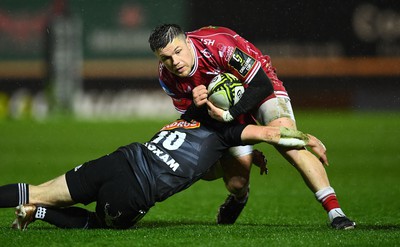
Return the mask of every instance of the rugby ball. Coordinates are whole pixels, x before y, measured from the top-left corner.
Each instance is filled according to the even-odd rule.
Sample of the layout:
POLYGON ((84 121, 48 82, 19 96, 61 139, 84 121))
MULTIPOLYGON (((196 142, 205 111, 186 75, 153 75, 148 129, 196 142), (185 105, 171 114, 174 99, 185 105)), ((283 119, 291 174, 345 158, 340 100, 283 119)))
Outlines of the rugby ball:
POLYGON ((213 78, 210 83, 208 87, 208 100, 212 103, 217 107, 222 109, 227 110, 238 102, 242 96, 244 92, 244 88, 241 82, 237 77, 232 74, 228 73, 221 73, 213 78))

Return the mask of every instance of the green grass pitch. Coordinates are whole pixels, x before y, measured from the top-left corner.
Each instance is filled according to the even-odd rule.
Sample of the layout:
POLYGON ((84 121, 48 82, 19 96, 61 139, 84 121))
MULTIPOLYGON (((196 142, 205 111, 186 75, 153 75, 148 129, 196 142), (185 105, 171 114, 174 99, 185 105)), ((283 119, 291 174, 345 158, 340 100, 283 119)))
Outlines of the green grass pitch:
MULTIPOLYGON (((311 193, 306 187, 298 173, 271 147, 265 144, 256 145, 268 156, 270 174, 259 176, 257 167, 253 167, 251 178, 251 194, 248 204, 235 225, 229 226, 219 226, 214 223, 218 206, 225 200, 227 193, 221 180, 211 182, 201 181, 189 189, 170 198, 152 208, 146 217, 133 229, 121 231, 113 230, 61 230, 42 222, 34 222, 26 232, 13 231, 9 227, 13 219, 13 209, 0 209, 0 246, 210 246, 400 246, 400 112, 379 112, 359 113, 332 111, 328 113, 305 111, 296 115, 299 129, 317 135, 327 146, 330 166, 326 168, 332 185, 336 191, 344 212, 358 224, 354 231, 336 231, 327 227, 327 215, 311 193)), ((54 119, 44 122, 0 120, 0 184, 23 182, 38 184, 59 175, 81 163, 112 151, 121 145, 136 141, 145 141, 164 124, 172 120, 134 120, 127 122, 82 122, 69 119, 54 119)))

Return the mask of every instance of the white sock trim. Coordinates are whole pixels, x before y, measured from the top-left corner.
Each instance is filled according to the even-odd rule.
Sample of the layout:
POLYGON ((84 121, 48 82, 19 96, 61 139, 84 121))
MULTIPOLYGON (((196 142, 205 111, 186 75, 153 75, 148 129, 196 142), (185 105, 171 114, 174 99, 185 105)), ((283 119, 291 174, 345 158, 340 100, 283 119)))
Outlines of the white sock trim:
POLYGON ((324 198, 331 194, 335 194, 335 192, 333 188, 329 186, 329 187, 324 188, 320 190, 315 193, 315 196, 318 201, 322 202, 324 198))
POLYGON ((344 217, 346 216, 342 210, 341 208, 335 208, 331 210, 328 213, 329 220, 332 222, 334 218, 339 217, 344 217))
POLYGON ((28 204, 26 203, 28 203, 27 198, 28 197, 27 192, 27 184, 25 183, 18 183, 18 194, 19 192, 18 196, 19 200, 18 205, 28 204))

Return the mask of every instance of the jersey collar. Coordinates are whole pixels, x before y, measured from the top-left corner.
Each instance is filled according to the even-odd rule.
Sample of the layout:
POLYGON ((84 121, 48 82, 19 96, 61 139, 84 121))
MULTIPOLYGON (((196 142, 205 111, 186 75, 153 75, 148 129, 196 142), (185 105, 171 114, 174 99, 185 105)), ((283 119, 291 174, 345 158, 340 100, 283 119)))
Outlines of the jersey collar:
POLYGON ((194 55, 194 65, 191 71, 188 76, 190 77, 194 75, 193 74, 197 71, 198 65, 198 58, 197 54, 196 49, 192 41, 192 40, 191 41, 189 38, 190 44, 192 47, 192 48, 194 55))

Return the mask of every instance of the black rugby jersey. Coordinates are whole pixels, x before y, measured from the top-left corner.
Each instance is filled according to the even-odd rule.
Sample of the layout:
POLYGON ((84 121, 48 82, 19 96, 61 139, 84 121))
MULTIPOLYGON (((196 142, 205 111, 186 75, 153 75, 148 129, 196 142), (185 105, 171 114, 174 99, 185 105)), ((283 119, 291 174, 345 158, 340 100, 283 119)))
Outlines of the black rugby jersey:
POLYGON ((221 156, 226 149, 232 146, 243 145, 240 138, 245 125, 228 125, 218 133, 194 121, 177 120, 161 129, 150 141, 143 144, 135 143, 122 147, 119 150, 125 154, 134 172, 143 193, 137 197, 140 206, 144 209, 148 209, 156 203, 164 200, 174 194, 187 188, 202 177, 208 170, 221 156))

